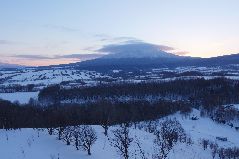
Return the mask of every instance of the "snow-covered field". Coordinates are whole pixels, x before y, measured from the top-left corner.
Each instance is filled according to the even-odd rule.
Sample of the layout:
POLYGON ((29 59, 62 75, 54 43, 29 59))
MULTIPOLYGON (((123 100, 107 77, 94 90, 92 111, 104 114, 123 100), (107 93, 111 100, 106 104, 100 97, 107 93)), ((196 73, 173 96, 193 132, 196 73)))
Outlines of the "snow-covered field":
POLYGON ((44 70, 24 69, 26 70, 12 71, 0 71, 1 77, 0 75, 0 80, 4 80, 4 85, 15 84, 25 85, 30 84, 34 84, 38 85, 41 84, 45 85, 54 84, 58 84, 64 81, 69 81, 82 80, 87 81, 95 79, 93 78, 98 78, 102 76, 101 74, 94 71, 80 71, 68 69, 50 69, 44 70))
POLYGON ((91 158, 103 159, 108 158, 114 158, 114 154, 108 145, 104 145, 107 139, 101 134, 99 129, 98 136, 101 135, 101 137, 93 147, 92 152, 92 156, 88 157, 86 152, 82 151, 78 151, 72 146, 68 146, 63 142, 56 139, 56 136, 50 136, 45 132, 39 132, 39 138, 37 130, 29 129, 18 130, 14 131, 14 130, 6 132, 2 130, 0 132, 1 139, 0 148, 1 158, 8 159, 55 159, 59 156, 60 159, 68 159, 91 158))
POLYGON ((180 79, 188 79, 203 78, 208 79, 217 78, 222 76, 226 78, 235 80, 239 80, 239 72, 237 67, 226 68, 216 67, 203 67, 187 66, 189 67, 165 68, 154 68, 149 71, 145 71, 141 70, 140 76, 138 73, 132 74, 133 72, 126 71, 122 70, 112 70, 111 73, 102 73, 94 71, 82 70, 71 68, 57 68, 59 67, 46 69, 32 68, 27 68, 19 70, 12 71, 8 71, 0 70, 0 85, 6 86, 11 85, 23 85, 34 84, 40 87, 49 85, 54 84, 58 84, 62 82, 71 82, 73 85, 76 84, 80 85, 80 81, 86 84, 90 85, 94 84, 98 82, 102 82, 103 81, 98 79, 105 79, 117 81, 121 81, 122 79, 125 81, 132 81, 136 82, 150 80, 162 80, 164 81, 180 79), (196 72, 199 74, 194 74, 190 75, 190 72, 196 72), (168 74, 172 73, 173 75, 168 76, 168 74), (187 73, 185 75, 181 73, 187 73))
MULTIPOLYGON (((12 130, 10 131, 0 130, 0 136, 1 140, 0 145, 0 152, 1 156, 5 159, 23 159, 21 158, 28 159, 55 159, 59 156, 60 159, 77 159, 81 158, 98 159, 107 159, 120 158, 117 153, 114 149, 109 143, 108 138, 104 136, 103 132, 103 128, 99 126, 93 126, 97 133, 98 138, 95 145, 93 145, 92 150, 92 155, 90 156, 87 155, 87 152, 81 150, 77 150, 72 145, 68 146, 61 141, 57 140, 56 136, 49 136, 45 130, 44 132, 31 129, 12 130), (38 136, 39 133, 39 138, 38 136)), ((131 134, 137 134, 140 138, 144 139, 145 145, 152 146, 151 138, 152 140, 152 135, 146 133, 142 131, 136 131, 131 134)), ((150 150, 150 146, 146 149, 150 150)))
MULTIPOLYGON (((1 158, 6 159, 59 159, 80 159, 118 159, 120 157, 115 148, 110 145, 108 138, 104 136, 102 126, 93 126, 96 131, 98 139, 92 148, 92 155, 88 157, 87 152, 80 150, 76 150, 73 145, 68 146, 62 141, 57 140, 57 137, 53 135, 52 136, 48 135, 47 131, 39 131, 31 129, 11 130, 10 131, 0 130, 0 150, 1 158)), ((178 113, 169 117, 171 118, 176 118, 181 124, 185 130, 187 135, 192 137, 193 145, 188 145, 184 143, 177 143, 170 152, 168 156, 169 159, 178 159, 182 158, 187 159, 210 159, 212 158, 210 149, 204 150, 200 142, 201 139, 207 139, 215 142, 221 147, 239 147, 239 132, 227 126, 216 123, 207 118, 203 118, 199 117, 199 120, 192 120, 188 117, 186 118, 178 113), (227 137, 228 141, 220 141, 215 138, 218 137, 227 137)), ((154 153, 154 146, 153 141, 155 137, 154 135, 145 131, 146 130, 130 127, 130 136, 134 138, 134 140, 130 149, 131 154, 131 158, 141 158, 137 154, 137 146, 135 142, 138 138, 140 144, 145 152, 145 154, 148 158, 152 158, 152 154, 154 153)), ((199 116, 199 111, 194 110, 191 116, 195 115, 199 116)), ((117 128, 117 126, 110 128, 109 132, 113 129, 117 128)), ((113 136, 110 132, 109 137, 113 136)), ((165 119, 160 119, 159 122, 165 119)))
POLYGON ((8 100, 9 101, 14 102, 18 101, 21 104, 25 104, 29 102, 30 98, 37 99, 38 97, 39 92, 17 92, 13 93, 0 93, 0 99, 8 100))

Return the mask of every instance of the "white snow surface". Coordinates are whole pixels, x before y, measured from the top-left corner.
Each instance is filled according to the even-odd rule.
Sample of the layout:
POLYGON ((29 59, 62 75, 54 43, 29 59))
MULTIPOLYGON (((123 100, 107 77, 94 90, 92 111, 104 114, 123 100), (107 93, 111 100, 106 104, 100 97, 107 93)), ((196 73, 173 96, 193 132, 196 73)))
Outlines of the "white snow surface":
POLYGON ((21 104, 25 104, 29 102, 30 98, 37 99, 38 97, 39 92, 16 92, 12 93, 0 93, 0 99, 1 99, 7 100, 13 102, 17 101, 21 104))
POLYGON ((207 139, 211 141, 217 142, 218 145, 224 147, 230 147, 239 146, 239 132, 229 126, 217 123, 208 118, 206 118, 200 117, 200 113, 199 111, 194 109, 194 110, 192 113, 193 116, 195 116, 199 117, 199 120, 196 120, 184 119, 181 115, 177 114, 171 117, 176 117, 177 120, 181 123, 183 127, 186 131, 192 138, 194 140, 207 139), (216 137, 225 137, 229 140, 225 142, 224 142, 217 140, 216 137))
MULTIPOLYGON (((40 131, 38 136, 37 130, 30 129, 12 130, 8 131, 0 130, 0 150, 1 158, 6 159, 57 159, 59 153, 59 159, 119 159, 120 157, 115 148, 111 146, 107 138, 103 133, 103 128, 100 126, 93 126, 97 133, 98 138, 92 149, 92 155, 88 156, 86 152, 82 150, 76 150, 74 146, 67 146, 63 141, 59 141, 55 135, 49 136, 46 131, 40 131)), ((183 143, 179 143, 173 147, 168 156, 168 159, 193 159, 191 158, 200 159, 210 159, 212 158, 210 149, 204 150, 200 144, 200 139, 207 139, 216 142, 221 147, 239 147, 239 134, 236 130, 222 124, 218 124, 207 118, 203 118, 199 117, 199 112, 200 111, 194 110, 191 116, 198 116, 200 120, 192 120, 188 117, 186 118, 179 114, 179 113, 169 116, 169 118, 176 118, 182 125, 185 130, 187 135, 192 137, 193 145, 187 145, 183 143), (222 137, 227 137, 229 141, 222 142, 215 139, 219 136, 222 137)), ((154 135, 145 131, 146 130, 130 127, 130 136, 135 139, 139 139, 141 145, 147 157, 151 158, 154 151, 154 144, 153 146, 154 135)), ((131 154, 131 158, 141 158, 133 153, 138 150, 134 141, 130 149, 131 154)), ((113 137, 111 131, 119 126, 115 126, 109 128, 109 137, 113 137)), ((157 122, 161 122, 165 118, 157 120, 157 122)), ((144 121, 140 124, 146 124, 144 121)))
POLYGON ((5 79, 4 85, 15 84, 28 85, 26 84, 47 85, 54 84, 58 84, 64 81, 84 80, 85 81, 91 80, 95 78, 101 77, 101 74, 94 71, 86 71, 82 70, 80 71, 68 69, 50 69, 42 70, 24 69, 26 70, 16 71, 0 71, 1 74, 0 79, 5 79))
POLYGON ((214 73, 227 72, 223 77, 235 80, 239 80, 239 70, 236 66, 236 68, 208 67, 203 67, 187 66, 189 67, 165 68, 154 68, 150 71, 145 72, 141 75, 130 75, 134 72, 124 72, 124 70, 112 70, 112 74, 96 72, 96 71, 83 70, 79 70, 76 68, 61 67, 45 68, 25 68, 20 70, 10 71, 4 70, 0 70, 0 86, 17 85, 23 85, 34 84, 39 87, 55 84, 59 84, 62 82, 68 83, 67 82, 78 85, 82 82, 87 85, 93 85, 100 81, 100 82, 104 82, 98 79, 109 79, 109 81, 114 80, 119 82, 123 79, 128 82, 132 81, 137 82, 147 81, 151 80, 156 81, 154 80, 163 81, 170 81, 178 79, 195 79, 199 78, 210 79, 217 78, 223 76, 214 74, 214 73), (202 75, 194 75, 190 76, 186 75, 186 76, 179 74, 181 73, 192 72, 196 72, 202 73, 202 75), (170 72, 175 73, 175 77, 170 77, 166 76, 164 77, 162 72, 170 72), (122 76, 120 73, 121 71, 129 75, 125 80, 124 73, 122 76), (181 75, 179 77, 176 75, 181 75))
POLYGON ((239 110, 239 104, 233 104, 233 107, 239 110))

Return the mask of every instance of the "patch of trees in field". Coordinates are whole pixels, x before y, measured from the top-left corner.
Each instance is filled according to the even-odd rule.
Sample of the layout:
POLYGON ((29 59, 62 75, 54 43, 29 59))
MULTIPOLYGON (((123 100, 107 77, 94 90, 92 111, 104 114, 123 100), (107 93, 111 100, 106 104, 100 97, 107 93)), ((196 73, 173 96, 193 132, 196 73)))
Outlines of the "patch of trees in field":
MULTIPOLYGON (((55 128, 52 127, 48 128, 47 129, 49 135, 56 135, 58 140, 61 140, 67 144, 65 145, 72 145, 78 150, 83 149, 81 150, 87 151, 87 155, 91 155, 91 150, 94 143, 95 145, 95 143, 97 139, 97 135, 95 130, 92 126, 84 125, 78 125, 76 126, 63 126, 55 128)), ((41 130, 43 129, 38 129, 38 131, 41 130)))
MULTIPOLYGON (((151 154, 146 153, 141 142, 138 137, 141 137, 132 133, 132 129, 136 129, 147 130, 149 125, 143 126, 143 129, 141 123, 136 123, 137 127, 133 127, 132 123, 123 123, 119 125, 113 126, 109 134, 105 136, 108 140, 110 145, 114 147, 119 156, 124 159, 134 158, 149 159, 149 158, 156 159, 165 159, 176 144, 181 143, 185 143, 189 145, 193 143, 187 142, 190 138, 186 135, 184 130, 179 122, 175 119, 167 119, 163 121, 155 124, 156 128, 153 132, 149 132, 154 136, 154 142, 153 147, 155 151, 151 154)), ((73 145, 77 151, 81 149, 87 151, 88 155, 91 155, 91 150, 97 139, 97 134, 95 130, 92 126, 83 125, 73 126, 51 128, 47 128, 49 135, 56 135, 58 140, 62 140, 66 145, 73 145)))
POLYGON ((234 103, 239 102, 239 82, 222 78, 207 80, 202 79, 188 80, 180 80, 158 83, 143 83, 133 84, 125 83, 113 85, 101 85, 90 87, 68 89, 64 89, 57 85, 51 86, 44 89, 39 93, 39 103, 32 100, 26 105, 20 107, 17 103, 13 104, 5 101, 0 101, 0 124, 1 128, 36 127, 42 127, 68 125, 91 124, 98 124, 104 126, 106 134, 107 132, 107 125, 127 122, 149 120, 155 119, 180 111, 186 114, 190 111, 192 107, 200 107, 205 114, 209 116, 214 120, 224 120, 225 115, 226 109, 220 112, 219 106, 223 104, 234 103), (145 95, 154 96, 166 97, 170 99, 178 98, 180 96, 181 100, 165 100, 165 98, 159 98, 153 102, 145 98, 145 95), (61 100, 69 100, 76 98, 86 99, 86 102, 78 103, 62 103, 61 100), (137 97, 137 100, 131 99, 122 101, 118 100, 122 96, 128 96, 137 97), (48 104, 43 107, 38 104, 45 101, 48 104), (94 99, 88 101, 87 99, 94 99))
POLYGON ((15 84, 13 85, 6 85, 8 86, 2 85, 0 87, 0 93, 7 93, 22 92, 33 92, 38 91, 35 87, 35 85, 34 84, 30 84, 23 86, 25 85, 21 85, 15 84))
POLYGON ((222 159, 235 159, 239 158, 239 148, 237 147, 219 147, 217 143, 204 139, 202 139, 200 144, 201 144, 204 150, 210 150, 211 152, 211 154, 213 159, 217 158, 222 159))
POLYGON ((205 116, 209 117, 214 121, 218 123, 225 124, 231 127, 231 128, 235 128, 235 130, 239 131, 238 120, 239 122, 239 110, 232 105, 219 105, 219 106, 210 111, 203 109, 200 114, 201 116, 205 116))
POLYGON ((215 79, 207 80, 203 79, 183 80, 178 80, 165 82, 133 83, 110 84, 104 85, 104 84, 91 87, 87 87, 67 89, 62 88, 58 85, 51 86, 44 89, 39 93, 39 100, 43 105, 47 105, 57 103, 82 103, 90 101, 96 101, 102 99, 114 101, 118 101, 122 98, 124 99, 121 101, 146 99, 150 102, 154 102, 159 99, 170 100, 181 100, 190 102, 192 106, 202 106, 204 109, 211 110, 216 106, 224 104, 233 103, 239 102, 239 82, 223 78, 219 78, 215 79))

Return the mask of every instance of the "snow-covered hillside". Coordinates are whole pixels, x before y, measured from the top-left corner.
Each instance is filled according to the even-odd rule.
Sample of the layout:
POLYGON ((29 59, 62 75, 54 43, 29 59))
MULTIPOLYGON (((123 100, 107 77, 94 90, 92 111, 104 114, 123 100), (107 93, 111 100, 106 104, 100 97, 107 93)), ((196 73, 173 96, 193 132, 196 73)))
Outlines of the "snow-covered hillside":
POLYGON ((166 81, 180 79, 191 79, 200 78, 211 79, 220 77, 224 77, 230 79, 239 80, 239 75, 238 66, 232 65, 233 66, 223 67, 216 66, 214 67, 197 67, 193 66, 170 68, 153 68, 149 70, 139 70, 137 69, 133 71, 125 70, 110 70, 105 72, 101 72, 84 70, 80 70, 76 68, 61 67, 41 68, 27 68, 16 70, 0 70, 0 87, 12 85, 18 85, 25 86, 33 83, 38 90, 48 85, 54 84, 58 84, 62 83, 66 86, 72 87, 73 86, 78 87, 83 85, 87 85, 89 86, 104 82, 106 83, 113 82, 132 82, 153 81, 157 80, 162 81, 166 81))
POLYGON ((48 69, 44 70, 32 69, 22 69, 24 70, 14 71, 0 71, 0 78, 5 85, 14 84, 26 85, 29 84, 40 84, 45 85, 54 84, 58 84, 64 81, 72 81, 79 80, 90 81, 95 79, 101 77, 101 74, 94 71, 80 71, 68 69, 48 69))
MULTIPOLYGON (((80 150, 76 150, 74 146, 71 145, 67 146, 63 141, 57 140, 57 135, 49 135, 46 130, 40 131, 31 129, 11 130, 10 131, 0 130, 0 150, 1 158, 8 159, 43 159, 80 159, 78 158, 87 159, 116 159, 120 157, 115 148, 110 143, 107 137, 103 134, 104 130, 101 126, 92 126, 96 130, 97 138, 98 138, 92 149, 92 155, 88 157, 87 152, 80 150)), ((181 124, 185 130, 186 134, 192 139, 192 144, 181 143, 179 142, 175 145, 168 155, 167 159, 177 159, 181 158, 188 159, 208 159, 212 158, 212 152, 210 148, 203 150, 202 139, 210 140, 210 142, 217 143, 219 147, 227 148, 232 147, 239 147, 239 134, 236 130, 224 125, 215 123, 211 119, 199 117, 199 111, 195 110, 187 117, 180 115, 182 114, 177 113, 166 118, 176 118, 181 124), (227 138, 227 141, 222 141, 215 138, 222 137, 227 138), (191 116, 198 116, 199 120, 191 120, 191 116)), ((154 143, 155 135, 146 131, 147 125, 150 123, 141 122, 136 129, 133 125, 130 129, 130 135, 133 139, 130 149, 131 158, 140 158, 138 144, 142 149, 146 158, 150 159, 155 152, 154 143)), ((109 130, 109 138, 111 138, 113 133, 110 131, 115 129, 120 126, 112 126, 109 130)), ((164 118, 154 122, 159 123, 166 119, 164 118)), ((218 158, 217 154, 215 158, 218 158)))

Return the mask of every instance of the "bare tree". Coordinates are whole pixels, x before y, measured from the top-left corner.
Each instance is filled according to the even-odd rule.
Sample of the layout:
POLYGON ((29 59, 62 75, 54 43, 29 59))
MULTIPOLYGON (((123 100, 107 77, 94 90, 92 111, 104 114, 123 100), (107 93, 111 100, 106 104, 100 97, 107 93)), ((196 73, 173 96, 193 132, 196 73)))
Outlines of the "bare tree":
POLYGON ((47 128, 48 133, 49 135, 53 135, 53 133, 54 129, 51 127, 49 128, 47 128))
POLYGON ((146 155, 144 150, 143 150, 141 145, 143 145, 139 142, 141 141, 135 136, 135 144, 137 145, 137 149, 139 150, 135 150, 139 152, 137 153, 136 151, 136 157, 139 158, 143 159, 147 159, 146 155))
POLYGON ((218 144, 214 143, 210 143, 211 152, 213 159, 215 158, 218 150, 218 144))
POLYGON ((159 129, 156 133, 155 132, 156 138, 154 141, 155 147, 155 153, 153 156, 153 158, 158 159, 165 159, 172 148, 178 141, 182 142, 186 142, 186 136, 184 132, 184 130, 181 125, 176 119, 172 120, 170 119, 168 119, 161 123, 160 131, 159 129))
POLYGON ((202 138, 201 144, 202 142, 203 149, 206 150, 207 149, 209 144, 209 140, 203 139, 202 138))
POLYGON ((88 152, 88 155, 91 155, 91 148, 93 144, 94 144, 97 139, 96 133, 94 129, 90 126, 83 126, 82 128, 82 132, 80 136, 80 139, 81 147, 88 152))
POLYGON ((110 121, 110 110, 112 107, 112 106, 108 104, 110 103, 103 101, 101 101, 100 117, 101 125, 103 127, 104 131, 104 135, 106 136, 108 135, 108 131, 110 124, 109 125, 110 121))
POLYGON ((108 131, 109 127, 108 122, 106 122, 100 125, 103 127, 104 131, 104 135, 107 136, 108 135, 108 131))
POLYGON ((60 127, 56 128, 56 129, 58 136, 58 140, 61 140, 62 138, 63 130, 64 132, 65 127, 60 127))
POLYGON ((62 139, 67 143, 65 144, 70 145, 72 137, 72 135, 74 131, 73 127, 68 126, 68 127, 65 128, 62 133, 62 139))
POLYGON ((38 103, 36 102, 38 101, 33 98, 30 98, 28 104, 31 106, 37 106, 38 103))
POLYGON ((110 138, 111 145, 115 147, 116 148, 118 153, 125 159, 128 159, 130 156, 129 148, 132 142, 133 142, 133 138, 130 137, 129 132, 128 124, 122 124, 120 128, 117 129, 112 131, 113 132, 113 136, 114 137, 110 138))
POLYGON ((74 130, 72 136, 73 136, 74 144, 77 150, 79 150, 80 142, 80 137, 82 133, 82 127, 80 126, 74 126, 74 130))

